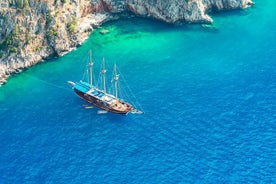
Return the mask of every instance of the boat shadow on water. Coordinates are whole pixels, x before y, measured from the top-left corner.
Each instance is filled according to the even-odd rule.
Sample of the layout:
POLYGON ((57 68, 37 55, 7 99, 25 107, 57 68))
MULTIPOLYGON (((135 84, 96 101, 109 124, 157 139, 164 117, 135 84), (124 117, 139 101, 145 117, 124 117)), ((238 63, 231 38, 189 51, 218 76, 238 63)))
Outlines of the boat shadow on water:
POLYGON ((85 113, 90 113, 91 116, 95 116, 102 117, 106 120, 110 122, 121 123, 125 121, 127 117, 127 119, 128 119, 132 117, 132 115, 128 116, 115 114, 113 113, 107 112, 109 111, 102 110, 97 107, 94 106, 90 104, 85 104, 83 105, 85 113))

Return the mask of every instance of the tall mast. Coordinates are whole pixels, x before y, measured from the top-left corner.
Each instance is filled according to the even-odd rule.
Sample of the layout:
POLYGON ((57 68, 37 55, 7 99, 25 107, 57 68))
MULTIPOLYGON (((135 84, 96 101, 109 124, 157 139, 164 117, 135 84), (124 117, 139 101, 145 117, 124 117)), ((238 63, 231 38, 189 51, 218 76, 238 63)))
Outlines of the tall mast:
POLYGON ((116 63, 114 66, 114 74, 115 88, 116 102, 116 106, 118 103, 118 82, 119 76, 116 71, 116 63))
POLYGON ((104 93, 106 96, 106 76, 105 75, 107 70, 105 68, 105 60, 103 57, 102 66, 102 72, 101 70, 103 79, 103 85, 104 93))
POLYGON ((93 68, 92 56, 92 52, 90 49, 90 61, 89 65, 90 69, 90 88, 94 87, 92 85, 93 81, 92 83, 93 77, 92 73, 93 75, 92 71, 93 72, 92 66, 93 68))

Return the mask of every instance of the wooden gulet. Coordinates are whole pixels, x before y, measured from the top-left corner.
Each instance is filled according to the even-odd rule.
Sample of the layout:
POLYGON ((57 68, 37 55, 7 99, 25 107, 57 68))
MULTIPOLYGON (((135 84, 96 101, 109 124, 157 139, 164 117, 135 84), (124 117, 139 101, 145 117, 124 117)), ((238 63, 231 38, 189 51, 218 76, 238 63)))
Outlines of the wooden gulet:
POLYGON ((77 95, 84 100, 96 106, 101 109, 112 113, 126 115, 129 113, 137 114, 141 114, 143 112, 139 110, 138 110, 131 104, 121 99, 119 99, 118 94, 118 86, 119 74, 117 74, 117 68, 115 63, 114 68, 113 76, 115 92, 115 96, 111 94, 107 93, 106 86, 106 73, 107 71, 105 67, 105 59, 103 58, 101 71, 102 77, 103 89, 99 89, 98 87, 94 86, 93 85, 93 68, 92 53, 90 50, 89 72, 89 83, 83 82, 84 81, 76 82, 68 81, 69 85, 70 84, 77 95))

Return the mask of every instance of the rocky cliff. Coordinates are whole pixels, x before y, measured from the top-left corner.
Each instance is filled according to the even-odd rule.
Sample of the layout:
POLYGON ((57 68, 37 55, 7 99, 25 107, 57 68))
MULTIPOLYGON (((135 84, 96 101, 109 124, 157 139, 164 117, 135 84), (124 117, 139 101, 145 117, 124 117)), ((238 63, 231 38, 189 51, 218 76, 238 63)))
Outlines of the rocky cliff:
POLYGON ((5 82, 5 79, 12 73, 35 64, 50 56, 60 56, 69 51, 70 49, 79 45, 86 39, 89 33, 93 31, 93 27, 97 26, 103 22, 114 18, 113 15, 118 15, 124 12, 130 12, 138 16, 155 18, 170 23, 174 23, 180 21, 194 23, 212 23, 212 19, 207 13, 214 10, 235 9, 246 8, 252 4, 252 0, 1 0, 0 5, 0 83, 5 82))

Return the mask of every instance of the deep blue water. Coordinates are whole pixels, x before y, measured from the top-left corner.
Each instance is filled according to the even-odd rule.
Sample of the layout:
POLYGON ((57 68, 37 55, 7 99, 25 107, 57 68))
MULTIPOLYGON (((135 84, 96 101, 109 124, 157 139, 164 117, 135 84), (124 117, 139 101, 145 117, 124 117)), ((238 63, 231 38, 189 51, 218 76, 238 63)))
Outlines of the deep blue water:
POLYGON ((97 31, 79 48, 61 58, 42 63, 10 78, 7 84, 0 88, 0 183, 174 183, 276 183, 276 36, 276 1, 266 0, 256 0, 256 5, 250 9, 214 14, 214 30, 195 25, 173 26, 150 20, 138 19, 128 19, 108 23, 103 26, 110 30, 110 34, 102 35, 97 31), (93 58, 95 62, 95 70, 99 69, 101 59, 104 55, 110 66, 116 62, 134 95, 146 114, 123 116, 108 114, 97 114, 97 108, 87 109, 83 108, 84 102, 72 92, 66 81, 81 79, 85 62, 83 58, 91 47, 93 51, 93 58))

